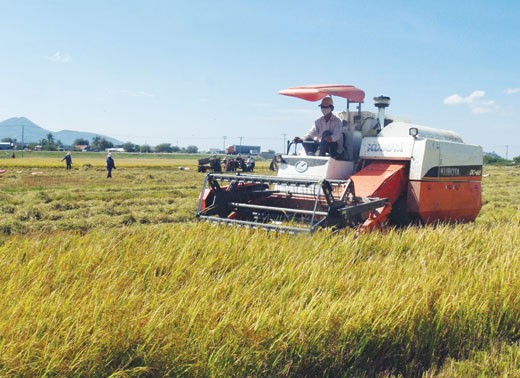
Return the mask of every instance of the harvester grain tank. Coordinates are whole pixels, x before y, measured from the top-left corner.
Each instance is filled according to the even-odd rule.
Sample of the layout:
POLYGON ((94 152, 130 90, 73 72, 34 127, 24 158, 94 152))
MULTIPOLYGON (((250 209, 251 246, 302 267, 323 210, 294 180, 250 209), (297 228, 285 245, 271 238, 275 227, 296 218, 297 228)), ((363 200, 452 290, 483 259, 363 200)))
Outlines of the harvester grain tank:
POLYGON ((366 93, 351 85, 316 85, 290 88, 279 93, 311 101, 318 101, 328 95, 347 99, 346 111, 337 114, 343 121, 343 141, 340 156, 314 156, 316 146, 312 143, 290 143, 286 154, 276 156, 277 176, 207 174, 198 203, 197 217, 202 220, 292 232, 312 232, 321 227, 354 227, 361 231, 379 228, 389 223, 398 224, 474 221, 481 207, 482 147, 466 144, 455 132, 402 122, 393 122, 385 117, 385 110, 390 104, 390 97, 380 96, 374 98, 377 114, 360 110, 366 93))

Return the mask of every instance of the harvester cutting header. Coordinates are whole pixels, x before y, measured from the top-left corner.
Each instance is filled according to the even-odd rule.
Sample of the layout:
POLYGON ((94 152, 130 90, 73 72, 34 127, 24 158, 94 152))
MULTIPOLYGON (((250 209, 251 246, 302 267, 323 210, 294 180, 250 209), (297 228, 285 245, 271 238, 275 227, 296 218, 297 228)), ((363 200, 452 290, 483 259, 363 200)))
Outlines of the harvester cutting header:
MULTIPOLYGON (((385 117, 385 110, 390 104, 390 98, 385 96, 374 97, 377 114, 361 110, 365 97, 365 92, 351 85, 315 85, 289 88, 278 93, 310 101, 322 101, 321 109, 330 107, 336 97, 346 99, 346 110, 335 114, 341 121, 341 131, 335 135, 328 134, 316 135, 314 128, 305 139, 297 138, 288 144, 286 154, 276 156, 277 176, 209 174, 205 178, 196 216, 202 220, 291 232, 312 232, 321 227, 353 227, 361 231, 379 228, 387 224, 405 225, 410 223, 463 222, 473 221, 481 209, 482 147, 467 144, 454 132, 402 122, 395 122, 385 117), (331 142, 335 148, 328 148, 331 142)), ((324 117, 332 118, 325 110, 324 117)))

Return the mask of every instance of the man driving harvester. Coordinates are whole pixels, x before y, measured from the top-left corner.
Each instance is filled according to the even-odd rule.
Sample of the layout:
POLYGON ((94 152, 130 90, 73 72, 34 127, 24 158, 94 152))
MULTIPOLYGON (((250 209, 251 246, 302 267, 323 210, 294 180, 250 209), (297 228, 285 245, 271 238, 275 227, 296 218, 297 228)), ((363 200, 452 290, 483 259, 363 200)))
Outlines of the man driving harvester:
POLYGON ((326 97, 322 99, 320 106, 323 116, 316 120, 313 127, 304 135, 303 139, 299 137, 294 137, 293 142, 298 143, 302 143, 305 141, 314 141, 319 143, 319 156, 325 156, 327 152, 332 157, 337 157, 338 155, 340 144, 343 137, 342 132, 342 121, 331 112, 334 109, 332 97, 326 97))

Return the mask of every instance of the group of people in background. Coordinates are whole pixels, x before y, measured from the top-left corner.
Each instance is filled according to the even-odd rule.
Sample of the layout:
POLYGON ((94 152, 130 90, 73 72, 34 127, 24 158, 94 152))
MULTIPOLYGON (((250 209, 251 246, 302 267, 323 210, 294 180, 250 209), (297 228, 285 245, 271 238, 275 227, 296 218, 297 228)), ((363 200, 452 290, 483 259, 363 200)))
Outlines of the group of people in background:
MULTIPOLYGON (((240 169, 245 172, 253 172, 255 167, 255 163, 254 159, 249 155, 245 161, 239 153, 235 159, 227 159, 225 157, 222 161, 222 167, 226 172, 235 171, 238 169, 240 169)), ((107 154, 106 162, 107 178, 112 178, 112 170, 116 169, 115 162, 110 153, 107 154)), ((66 170, 72 170, 72 157, 70 152, 68 152, 61 161, 66 161, 66 170)))
POLYGON ((223 170, 227 172, 231 172, 240 169, 245 172, 253 172, 255 167, 255 163, 254 159, 249 155, 245 161, 239 153, 236 158, 237 159, 229 158, 230 159, 224 158, 222 161, 223 170))
MULTIPOLYGON (((112 178, 112 170, 116 168, 114 159, 112 158, 111 153, 107 154, 106 162, 107 178, 112 178)), ((71 171, 72 167, 72 157, 70 152, 67 152, 67 153, 63 158, 61 161, 65 161, 66 163, 66 169, 71 171)))

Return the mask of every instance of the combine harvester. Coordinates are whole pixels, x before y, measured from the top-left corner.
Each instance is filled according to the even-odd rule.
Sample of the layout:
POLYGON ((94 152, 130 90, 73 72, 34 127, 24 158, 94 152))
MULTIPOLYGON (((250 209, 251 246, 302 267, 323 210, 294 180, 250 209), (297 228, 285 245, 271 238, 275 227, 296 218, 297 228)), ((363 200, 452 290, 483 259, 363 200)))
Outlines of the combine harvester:
POLYGON ((378 114, 361 111, 365 92, 351 85, 319 85, 288 88, 278 93, 311 101, 318 101, 329 95, 347 99, 346 111, 337 114, 343 121, 343 151, 340 157, 314 156, 315 142, 288 143, 287 154, 274 157, 279 170, 277 176, 208 174, 205 178, 197 209, 197 217, 201 220, 289 232, 312 232, 321 227, 343 228, 352 226, 360 232, 382 227, 387 224, 402 225, 414 223, 430 224, 441 222, 467 222, 475 220, 481 208, 481 186, 483 153, 481 147, 467 144, 454 132, 385 119, 385 108, 389 106, 390 98, 382 96, 374 98, 378 114), (349 110, 354 103, 356 110, 349 110))

